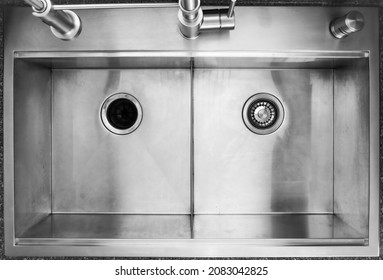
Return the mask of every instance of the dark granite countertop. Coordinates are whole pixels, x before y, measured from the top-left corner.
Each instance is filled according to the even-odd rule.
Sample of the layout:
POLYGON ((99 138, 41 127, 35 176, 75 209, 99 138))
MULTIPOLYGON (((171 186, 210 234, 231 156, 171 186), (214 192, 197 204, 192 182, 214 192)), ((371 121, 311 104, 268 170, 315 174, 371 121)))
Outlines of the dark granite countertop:
MULTIPOLYGON (((335 1, 325 0, 263 0, 238 0, 236 5, 269 6, 362 6, 379 7, 379 12, 380 40, 379 44, 380 48, 380 81, 379 85, 381 97, 383 93, 383 18, 383 1, 379 0, 339 0, 335 1)), ((5 6, 26 6, 23 0, 0 0, 0 163, 1 167, 3 167, 3 84, 3 14, 5 6)), ((380 105, 380 193, 380 233, 381 247, 383 243, 383 171, 382 167, 383 159, 382 151, 383 145, 383 132, 382 128, 383 124, 383 98, 381 98, 380 105)), ((114 0, 54 0, 54 4, 84 4, 107 3, 162 3, 179 2, 174 0, 167 0, 163 1, 159 0, 150 1, 114 0)), ((24 259, 22 258, 9 258, 4 256, 4 221, 3 217, 4 209, 4 195, 3 168, 0 171, 0 259, 24 259)), ((228 0, 201 0, 201 5, 227 5, 228 0)), ((41 259, 87 259, 85 258, 38 258, 41 259)), ((380 250, 380 259, 383 259, 383 247, 380 250)), ((110 259, 122 259, 120 258, 107 258, 110 259)), ((375 258, 367 258, 370 259, 377 259, 375 258)))

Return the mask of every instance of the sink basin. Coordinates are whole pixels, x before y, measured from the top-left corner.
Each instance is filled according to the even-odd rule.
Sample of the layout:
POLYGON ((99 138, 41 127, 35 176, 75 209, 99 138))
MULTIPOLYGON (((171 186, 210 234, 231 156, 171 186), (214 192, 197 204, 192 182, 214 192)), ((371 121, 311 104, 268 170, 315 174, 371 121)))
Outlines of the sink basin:
MULTIPOLYGON (((88 41, 65 46, 48 41, 46 50, 38 43, 26 49, 20 48, 22 40, 10 37, 7 51, 13 50, 6 64, 8 98, 6 102, 6 157, 7 167, 6 196, 11 197, 6 206, 6 247, 8 255, 141 256, 337 256, 376 255, 379 249, 377 231, 377 174, 377 104, 375 52, 356 43, 355 49, 336 47, 305 50, 209 49, 210 37, 197 39, 202 41, 201 45, 166 50, 161 43, 155 43, 151 50, 136 50, 128 44, 125 48, 92 50, 89 46, 93 39, 84 35, 88 41)), ((29 22, 14 23, 14 17, 25 9, 13 9, 7 21, 12 28, 20 29, 29 22)), ((156 9, 138 9, 138 14, 155 13, 156 9)), ((244 20, 248 19, 246 11, 238 9, 239 26, 242 12, 244 20)), ((223 34, 213 40, 232 42, 223 34)), ((91 22, 92 17, 84 11, 83 20, 91 22)), ((334 10, 320 9, 321 13, 332 14, 334 10)), ((124 11, 115 11, 117 22, 124 11)), ((376 15, 374 9, 365 9, 365 13, 376 15)), ((277 14, 292 10, 276 9, 277 14)), ((174 9, 161 9, 166 15, 174 9)), ((199 44, 192 40, 181 44, 199 44)))
POLYGON ((107 52, 100 61, 82 56, 79 61, 75 53, 51 53, 52 58, 41 58, 42 53, 15 53, 15 162, 16 210, 16 243, 21 245, 58 243, 89 244, 98 239, 148 239, 255 239, 258 243, 271 242, 275 237, 278 244, 343 244, 362 245, 368 242, 368 104, 368 53, 335 54, 329 58, 320 53, 303 58, 303 54, 289 54, 279 58, 253 57, 232 53, 233 57, 187 57, 174 53, 163 53, 158 58, 151 52, 144 58, 132 53, 121 56, 117 70, 107 52), (142 107, 143 119, 136 131, 125 135, 118 135, 106 129, 100 117, 100 108, 107 97, 124 91, 135 96, 142 107), (242 111, 247 100, 257 92, 268 92, 280 99, 286 113, 282 123, 275 132, 265 135, 253 133, 244 123, 242 111), (88 66, 89 62, 112 65, 107 69, 88 66), (162 69, 150 64, 160 60, 168 68, 162 69))

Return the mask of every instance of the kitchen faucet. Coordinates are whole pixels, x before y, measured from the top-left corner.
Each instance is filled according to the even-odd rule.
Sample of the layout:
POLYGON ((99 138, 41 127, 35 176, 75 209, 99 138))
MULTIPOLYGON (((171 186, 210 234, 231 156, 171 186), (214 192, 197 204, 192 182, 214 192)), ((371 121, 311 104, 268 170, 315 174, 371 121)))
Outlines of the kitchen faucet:
POLYGON ((235 28, 235 19, 234 8, 237 0, 231 0, 229 8, 225 9, 209 9, 203 10, 200 6, 200 0, 179 0, 179 11, 178 15, 179 23, 179 28, 183 36, 188 39, 194 39, 199 36, 200 32, 207 31, 232 30, 235 28))

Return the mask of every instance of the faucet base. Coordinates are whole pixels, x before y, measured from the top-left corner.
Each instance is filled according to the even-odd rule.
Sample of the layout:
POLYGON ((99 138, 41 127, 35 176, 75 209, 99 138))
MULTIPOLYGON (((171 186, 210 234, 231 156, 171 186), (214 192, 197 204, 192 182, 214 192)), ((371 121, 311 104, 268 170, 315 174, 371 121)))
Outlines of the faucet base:
POLYGON ((199 35, 203 20, 203 13, 201 8, 199 8, 195 18, 191 20, 185 18, 183 13, 180 9, 178 13, 179 24, 179 28, 181 32, 182 35, 187 39, 194 39, 198 37, 199 35))

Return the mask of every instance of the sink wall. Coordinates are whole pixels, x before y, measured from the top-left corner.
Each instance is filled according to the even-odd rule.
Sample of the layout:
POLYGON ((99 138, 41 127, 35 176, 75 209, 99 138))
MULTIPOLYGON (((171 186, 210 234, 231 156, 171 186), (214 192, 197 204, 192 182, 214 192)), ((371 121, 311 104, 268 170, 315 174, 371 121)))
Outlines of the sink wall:
POLYGON ((14 124, 21 128, 16 130, 14 135, 15 139, 15 186, 25 186, 22 188, 15 188, 15 198, 17 198, 19 207, 15 208, 15 218, 18 222, 15 225, 15 233, 19 235, 48 214, 51 208, 51 179, 52 175, 51 162, 51 94, 46 94, 52 91, 50 70, 44 67, 30 63, 21 61, 16 63, 15 67, 20 69, 15 76, 15 80, 22 79, 27 76, 31 78, 27 83, 19 82, 15 82, 15 92, 20 92, 20 94, 15 94, 15 104, 19 104, 15 108, 15 115, 14 124), (22 159, 20 162, 16 159, 22 159))

